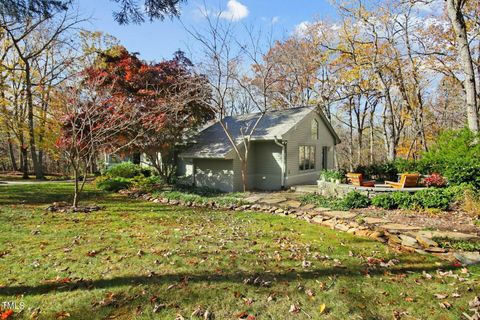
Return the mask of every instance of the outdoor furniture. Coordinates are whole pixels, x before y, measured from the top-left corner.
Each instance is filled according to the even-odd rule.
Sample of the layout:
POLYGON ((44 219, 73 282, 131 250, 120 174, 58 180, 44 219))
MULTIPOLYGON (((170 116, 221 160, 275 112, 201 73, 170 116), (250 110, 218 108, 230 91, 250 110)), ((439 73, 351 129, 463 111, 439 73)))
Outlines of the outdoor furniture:
POLYGON ((400 189, 412 187, 417 187, 420 175, 418 174, 401 174, 401 176, 398 182, 385 181, 385 185, 386 184, 396 189, 400 189))
POLYGON ((370 187, 374 187, 375 185, 375 181, 364 181, 363 178, 363 174, 359 173, 347 173, 346 176, 348 180, 351 184, 355 186, 370 187))

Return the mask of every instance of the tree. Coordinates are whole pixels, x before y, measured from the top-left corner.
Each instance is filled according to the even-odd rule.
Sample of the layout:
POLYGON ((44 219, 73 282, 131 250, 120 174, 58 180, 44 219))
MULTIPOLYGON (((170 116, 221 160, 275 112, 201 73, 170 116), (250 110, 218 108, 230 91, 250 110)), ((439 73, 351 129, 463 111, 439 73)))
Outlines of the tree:
POLYGON ((114 47, 103 54, 93 67, 87 69, 86 73, 89 78, 105 77, 99 88, 112 96, 111 101, 119 101, 129 110, 137 115, 128 131, 121 132, 117 140, 121 143, 135 139, 128 149, 123 147, 123 151, 129 151, 145 153, 150 163, 160 175, 170 182, 175 173, 177 148, 193 130, 213 117, 211 110, 207 106, 207 102, 210 98, 210 91, 205 77, 194 72, 192 63, 185 56, 183 52, 176 52, 173 59, 155 63, 148 63, 139 59, 135 54, 130 54, 124 47, 114 47))
POLYGON ((271 48, 270 38, 263 36, 261 31, 257 34, 251 29, 246 28, 247 39, 245 44, 237 38, 231 22, 222 23, 220 13, 212 16, 205 12, 204 16, 207 26, 205 30, 199 31, 193 28, 187 30, 191 36, 200 46, 201 54, 204 58, 199 64, 203 74, 207 75, 212 97, 207 101, 207 105, 220 125, 241 164, 241 171, 243 190, 247 191, 248 159, 252 137, 265 114, 272 106, 272 97, 277 80, 273 71, 274 63, 263 58, 271 48), (240 127, 239 132, 232 132, 225 120, 227 116, 232 114, 232 110, 246 110, 237 106, 236 96, 238 95, 243 106, 245 96, 249 102, 248 105, 259 114, 255 120, 246 122, 240 127), (249 65, 252 69, 248 71, 243 70, 243 65, 249 65))
MULTIPOLYGON (((179 5, 186 0, 145 0, 141 3, 136 0, 109 0, 116 3, 120 6, 118 11, 113 12, 114 19, 120 24, 126 24, 133 23, 137 24, 145 22, 145 18, 151 21, 158 19, 162 20, 168 17, 180 16, 179 5)), ((3 0, 0 4, 0 15, 9 16, 21 21, 34 17, 43 17, 48 18, 60 11, 66 11, 72 4, 74 0, 3 0)))
POLYGON ((463 10, 467 2, 466 0, 446 0, 447 13, 456 36, 456 45, 457 51, 460 56, 464 78, 464 87, 466 95, 466 104, 468 125, 469 129, 475 133, 479 133, 479 127, 477 93, 477 89, 475 81, 475 74, 472 56, 470 49, 470 45, 467 33, 467 29, 463 10))
POLYGON ((101 76, 81 79, 72 86, 63 87, 56 91, 54 100, 59 106, 57 115, 61 120, 61 134, 55 144, 66 157, 74 173, 74 194, 72 207, 77 208, 80 196, 86 182, 88 170, 102 151, 120 152, 122 148, 127 148, 136 141, 134 136, 120 147, 114 141, 124 132, 129 130, 137 117, 137 114, 130 109, 126 108, 120 99, 112 100, 107 91, 100 89, 105 79, 101 76))
MULTIPOLYGON (((63 42, 62 37, 75 26, 82 21, 77 15, 69 12, 65 12, 60 15, 44 17, 33 18, 20 22, 7 16, 1 16, 0 27, 5 33, 10 42, 14 52, 20 63, 17 64, 16 71, 21 72, 24 86, 23 91, 27 111, 28 129, 28 146, 30 150, 34 171, 37 179, 44 179, 44 170, 42 162, 43 156, 43 152, 39 147, 36 127, 37 125, 35 110, 40 104, 40 111, 45 113, 48 106, 48 100, 45 95, 42 103, 37 104, 35 100, 36 90, 47 84, 45 82, 51 81, 59 75, 66 64, 64 59, 57 59, 61 55, 66 53, 62 51, 56 55, 55 60, 46 61, 45 58, 52 53, 59 44, 63 42), (38 78, 39 74, 43 74, 43 77, 38 78), (55 61, 53 65, 50 62, 55 61)), ((42 138, 42 132, 40 132, 40 141, 42 138)))

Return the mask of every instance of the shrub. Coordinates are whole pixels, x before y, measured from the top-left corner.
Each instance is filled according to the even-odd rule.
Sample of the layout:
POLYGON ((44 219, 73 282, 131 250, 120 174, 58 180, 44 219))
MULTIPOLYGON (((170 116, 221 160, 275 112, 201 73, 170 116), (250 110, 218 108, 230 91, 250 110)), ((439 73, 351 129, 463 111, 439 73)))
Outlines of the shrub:
POLYGON ((467 129, 461 130, 453 130, 447 131, 440 135, 435 145, 431 146, 430 151, 423 153, 423 161, 429 164, 432 170, 443 174, 448 180, 452 184, 470 183, 476 188, 480 188, 480 164, 478 160, 480 157, 480 143, 476 143, 480 137, 467 129))
POLYGON ((374 206, 385 209, 389 210, 392 209, 396 209, 398 206, 394 198, 389 194, 382 194, 380 195, 374 196, 371 201, 374 206))
POLYGON ((207 196, 203 196, 186 192, 178 191, 166 191, 155 194, 157 195, 170 200, 177 200, 185 202, 190 202, 201 205, 205 204, 209 202, 213 202, 220 206, 235 205, 240 206, 248 203, 241 198, 240 198, 238 194, 220 195, 211 197, 207 196))
POLYGON ((396 180, 398 171, 395 166, 394 162, 389 162, 381 164, 374 164, 366 166, 359 166, 353 171, 357 173, 362 173, 365 178, 374 179, 396 180))
POLYGON ((332 204, 332 208, 337 209, 341 209, 345 210, 359 208, 365 208, 369 206, 371 204, 369 197, 361 193, 354 191, 350 191, 344 198, 337 200, 335 200, 332 204))
POLYGON ((441 248, 446 248, 450 249, 452 248, 456 250, 470 251, 471 252, 480 251, 480 241, 469 241, 448 239, 437 238, 432 239, 437 242, 441 248))
POLYGON ((447 183, 445 179, 438 173, 432 173, 431 175, 424 179, 424 184, 428 187, 436 187, 438 188, 445 187, 447 183))
POLYGON ((404 209, 414 209, 415 207, 415 203, 412 195, 408 192, 393 192, 392 197, 395 203, 397 208, 404 209))
POLYGON ((120 177, 108 178, 102 178, 100 181, 96 182, 96 186, 100 189, 106 191, 114 192, 118 192, 120 190, 131 188, 132 182, 130 179, 120 177))
POLYGON ((475 217, 480 218, 480 193, 472 190, 466 190, 464 193, 464 198, 462 202, 462 209, 467 213, 475 217))
POLYGON ((343 181, 345 177, 345 176, 344 172, 336 170, 322 170, 320 173, 320 179, 324 179, 325 181, 329 181, 336 180, 343 181))
POLYGON ((164 184, 164 182, 162 178, 158 176, 147 176, 139 175, 141 176, 136 176, 133 180, 133 187, 145 192, 151 192, 157 189, 160 189, 164 184))
POLYGON ((460 158, 452 163, 448 164, 444 170, 444 174, 448 177, 449 181, 452 185, 456 185, 464 183, 472 184, 476 189, 480 189, 480 163, 478 159, 474 160, 473 159, 467 160, 460 158))
POLYGON ((105 175, 112 178, 133 178, 142 174, 142 168, 138 165, 134 164, 131 162, 123 162, 112 166, 106 170, 105 175))
POLYGON ((443 189, 434 188, 425 189, 417 192, 413 195, 413 201, 414 205, 417 205, 423 208, 435 208, 443 210, 448 210, 449 206, 452 199, 443 189))
POLYGON ((306 194, 302 196, 298 199, 304 204, 313 204, 318 207, 325 207, 329 208, 332 204, 332 200, 326 197, 320 195, 312 194, 306 194))

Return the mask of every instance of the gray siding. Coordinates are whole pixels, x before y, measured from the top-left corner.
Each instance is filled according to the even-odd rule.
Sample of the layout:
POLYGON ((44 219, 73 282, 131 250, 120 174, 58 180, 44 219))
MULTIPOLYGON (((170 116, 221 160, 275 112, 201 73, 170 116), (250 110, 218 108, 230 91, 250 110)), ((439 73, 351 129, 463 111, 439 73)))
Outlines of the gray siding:
POLYGON ((194 159, 193 162, 195 173, 194 179, 196 187, 208 187, 220 190, 226 192, 230 192, 234 191, 233 186, 233 179, 234 175, 233 166, 233 160, 207 159, 194 159))
POLYGON ((250 167, 249 173, 250 189, 269 190, 277 190, 281 188, 281 178, 282 172, 281 168, 282 164, 282 148, 271 141, 259 142, 261 141, 254 141, 251 146, 249 160, 250 167))
POLYGON ((306 184, 315 183, 318 179, 320 170, 322 170, 322 147, 328 147, 327 159, 327 169, 334 169, 334 138, 321 118, 314 112, 312 112, 293 127, 290 131, 285 134, 282 138, 287 141, 287 153, 286 186, 290 186, 298 184, 306 184), (299 170, 299 146, 303 145, 312 146, 316 146, 315 159, 315 169, 303 171, 299 170), (314 118, 318 121, 318 140, 313 140, 311 134, 311 123, 314 118))

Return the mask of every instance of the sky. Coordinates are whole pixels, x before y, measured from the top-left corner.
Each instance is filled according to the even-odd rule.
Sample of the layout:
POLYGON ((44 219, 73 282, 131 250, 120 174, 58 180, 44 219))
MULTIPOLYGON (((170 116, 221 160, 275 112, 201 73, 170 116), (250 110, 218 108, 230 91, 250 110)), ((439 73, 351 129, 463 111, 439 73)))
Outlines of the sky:
MULTIPOLYGON (((158 61, 171 58, 173 53, 179 49, 185 51, 189 54, 194 51, 196 45, 190 38, 184 26, 200 28, 204 20, 201 13, 204 7, 204 0, 189 0, 181 6, 181 22, 177 19, 151 22, 146 22, 140 25, 133 25, 121 26, 113 20, 112 13, 117 7, 115 3, 110 0, 78 0, 79 11, 83 16, 92 18, 83 26, 87 29, 94 31, 102 31, 115 37, 131 52, 138 52, 141 58, 150 61, 158 61)), ((226 20, 239 25, 238 30, 242 30, 244 25, 253 26, 267 31, 273 30, 274 36, 278 38, 286 37, 305 22, 316 18, 329 19, 335 19, 335 10, 328 0, 205 0, 207 11, 221 13, 221 17, 226 20)))

